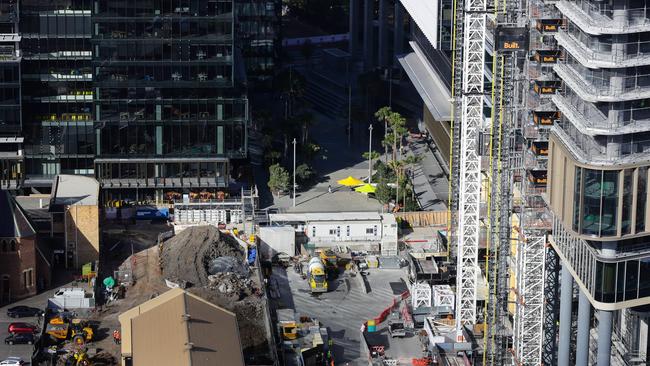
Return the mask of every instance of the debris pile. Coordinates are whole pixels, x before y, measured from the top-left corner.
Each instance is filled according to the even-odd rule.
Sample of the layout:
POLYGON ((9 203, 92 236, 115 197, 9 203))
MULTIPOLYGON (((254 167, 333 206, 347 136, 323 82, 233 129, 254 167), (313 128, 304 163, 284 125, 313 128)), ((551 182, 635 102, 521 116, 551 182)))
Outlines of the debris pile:
POLYGON ((264 317, 264 304, 258 295, 262 293, 261 286, 250 275, 250 271, 246 262, 245 249, 232 237, 222 233, 214 226, 194 226, 186 229, 164 243, 161 254, 161 263, 163 278, 188 288, 188 290, 203 298, 236 314, 244 353, 266 349, 267 344, 264 317))

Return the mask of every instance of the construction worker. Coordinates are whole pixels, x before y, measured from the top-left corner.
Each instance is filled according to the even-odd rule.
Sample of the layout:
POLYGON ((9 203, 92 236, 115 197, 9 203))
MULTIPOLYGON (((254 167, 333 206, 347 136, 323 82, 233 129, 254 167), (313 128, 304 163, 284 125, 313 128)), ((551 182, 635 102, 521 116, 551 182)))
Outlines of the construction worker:
POLYGON ((113 337, 115 344, 120 344, 121 337, 120 332, 120 331, 116 329, 116 330, 113 331, 113 337))

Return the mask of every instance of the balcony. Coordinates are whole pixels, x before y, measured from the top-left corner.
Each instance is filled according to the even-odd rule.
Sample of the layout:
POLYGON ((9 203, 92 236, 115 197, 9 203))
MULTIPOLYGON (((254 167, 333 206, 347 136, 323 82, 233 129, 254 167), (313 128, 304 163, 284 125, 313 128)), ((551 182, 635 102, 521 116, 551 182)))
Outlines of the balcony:
POLYGON ((563 126, 559 125, 552 127, 551 134, 563 145, 566 150, 570 152, 574 159, 583 164, 587 164, 593 167, 601 167, 616 166, 626 164, 634 164, 650 160, 650 140, 633 141, 621 142, 617 144, 617 150, 607 153, 607 142, 596 141, 593 137, 581 134, 570 122, 566 122, 563 126))
POLYGON ((595 84, 587 81, 580 75, 578 71, 568 64, 556 64, 553 69, 561 79, 584 100, 592 103, 601 102, 619 102, 640 99, 650 98, 650 74, 644 75, 637 75, 626 77, 622 77, 622 87, 618 88, 614 87, 610 80, 598 80, 599 84, 595 84))
POLYGON ((568 18, 580 28, 587 33, 595 35, 606 34, 622 34, 644 32, 650 31, 650 19, 648 16, 650 9, 646 8, 640 8, 617 10, 613 10, 609 4, 606 3, 598 4, 586 1, 580 3, 581 5, 574 1, 561 0, 556 3, 556 7, 568 18), (614 20, 614 13, 618 11, 622 12, 621 16, 614 20))
POLYGON ((572 101, 570 97, 562 94, 557 94, 553 96, 553 101, 566 118, 567 118, 583 133, 591 136, 602 135, 615 135, 635 133, 650 131, 650 108, 641 108, 622 110, 623 117, 617 121, 612 121, 592 104, 588 102, 576 101, 572 101), (640 116, 644 117, 637 120, 640 116))
POLYGON ((607 43, 601 45, 606 51, 602 51, 588 47, 584 43, 579 41, 572 35, 566 31, 561 29, 555 36, 559 44, 563 47, 578 61, 583 65, 592 68, 620 68, 650 65, 650 42, 636 42, 616 44, 607 43))
POLYGON ((103 179, 99 179, 102 188, 112 189, 129 188, 220 188, 227 187, 227 183, 224 177, 183 177, 179 178, 143 178, 139 179, 135 178, 125 178, 117 179, 113 178, 103 179))

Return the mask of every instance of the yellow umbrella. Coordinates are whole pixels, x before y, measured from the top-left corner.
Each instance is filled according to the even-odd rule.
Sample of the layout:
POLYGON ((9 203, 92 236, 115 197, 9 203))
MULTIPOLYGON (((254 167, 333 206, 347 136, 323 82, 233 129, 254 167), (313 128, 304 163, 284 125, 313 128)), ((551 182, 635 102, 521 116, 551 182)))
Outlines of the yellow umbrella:
POLYGON ((375 193, 376 189, 377 188, 369 184, 365 184, 365 185, 355 188, 355 191, 366 194, 371 193, 375 193))
POLYGON ((337 181, 337 183, 344 186, 348 186, 350 187, 362 185, 364 182, 360 180, 350 176, 347 177, 347 178, 337 181))

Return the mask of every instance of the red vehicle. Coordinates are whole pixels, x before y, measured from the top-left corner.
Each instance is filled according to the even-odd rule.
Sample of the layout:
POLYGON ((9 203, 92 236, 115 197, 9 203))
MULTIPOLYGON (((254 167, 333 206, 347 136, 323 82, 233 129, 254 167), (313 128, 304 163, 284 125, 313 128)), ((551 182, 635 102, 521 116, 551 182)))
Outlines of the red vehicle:
POLYGON ((10 334, 25 333, 35 333, 37 330, 37 326, 29 323, 17 322, 13 323, 11 323, 8 327, 8 331, 10 334))

